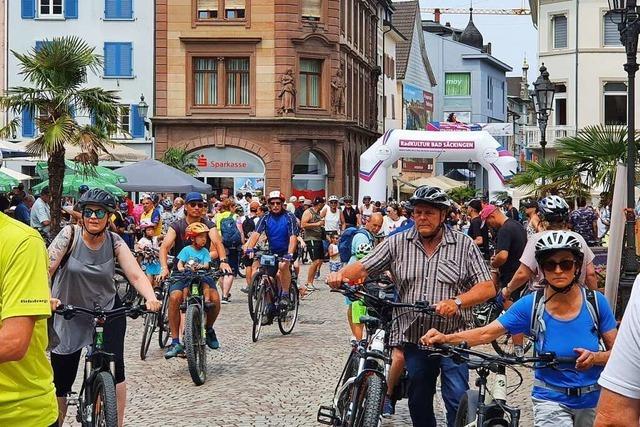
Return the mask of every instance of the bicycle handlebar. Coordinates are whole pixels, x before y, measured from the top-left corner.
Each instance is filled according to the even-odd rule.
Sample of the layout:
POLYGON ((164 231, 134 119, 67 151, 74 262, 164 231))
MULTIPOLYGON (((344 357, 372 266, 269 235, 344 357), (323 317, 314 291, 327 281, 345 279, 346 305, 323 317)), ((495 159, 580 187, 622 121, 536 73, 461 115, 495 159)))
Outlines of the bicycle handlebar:
POLYGON ((87 308, 70 305, 59 305, 54 311, 55 314, 62 315, 67 321, 79 313, 86 314, 95 318, 102 318, 104 319, 120 317, 125 315, 134 319, 148 312, 144 306, 125 306, 110 310, 106 310, 101 307, 97 306, 93 309, 87 309, 87 308))
POLYGON ((355 287, 350 286, 345 283, 338 289, 332 289, 331 292, 336 292, 341 293, 349 298, 358 299, 370 299, 380 304, 395 308, 407 308, 425 314, 438 317, 444 317, 436 313, 435 306, 425 301, 417 301, 413 304, 407 303, 399 303, 385 300, 355 287))
POLYGON ((465 342, 459 345, 438 344, 427 348, 432 351, 456 357, 469 362, 471 356, 478 358, 484 361, 506 365, 523 365, 535 363, 541 363, 551 367, 561 364, 575 364, 577 357, 556 356, 554 352, 539 353, 537 357, 514 357, 502 356, 486 353, 468 348, 465 342))

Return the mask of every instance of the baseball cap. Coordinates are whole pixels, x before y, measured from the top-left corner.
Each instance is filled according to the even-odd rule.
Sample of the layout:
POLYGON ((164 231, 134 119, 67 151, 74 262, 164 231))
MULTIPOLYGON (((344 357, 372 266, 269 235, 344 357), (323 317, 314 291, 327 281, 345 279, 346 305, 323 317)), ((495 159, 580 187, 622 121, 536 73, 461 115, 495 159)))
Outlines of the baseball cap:
POLYGON ((323 203, 325 203, 325 199, 322 197, 316 197, 313 202, 313 205, 317 205, 323 203))
POLYGON ((310 199, 304 199, 304 205, 311 205, 312 203, 310 199))
POLYGON ((474 199, 468 202, 468 206, 472 208, 478 212, 482 212, 482 205, 481 201, 477 199, 474 199))
POLYGON ((204 201, 202 196, 200 193, 196 192, 190 192, 186 195, 185 199, 185 203, 188 203, 196 201, 197 202, 202 202, 204 201))
POLYGON ((288 201, 292 203, 297 201, 298 200, 296 196, 292 196, 288 199, 290 200, 288 201))
POLYGON ((487 218, 492 214, 498 210, 498 207, 494 205, 490 204, 485 206, 482 210, 480 214, 480 217, 482 221, 482 225, 480 226, 484 226, 485 223, 487 218))
POLYGON ((51 195, 50 190, 48 186, 46 186, 42 188, 40 192, 40 195, 51 195))
POLYGON ((299 196, 297 200, 299 201, 297 202, 303 202, 305 201, 305 197, 303 196, 299 196))
POLYGON ((268 200, 275 199, 279 199, 284 202, 285 201, 285 197, 281 192, 276 190, 277 191, 271 191, 269 194, 268 200))

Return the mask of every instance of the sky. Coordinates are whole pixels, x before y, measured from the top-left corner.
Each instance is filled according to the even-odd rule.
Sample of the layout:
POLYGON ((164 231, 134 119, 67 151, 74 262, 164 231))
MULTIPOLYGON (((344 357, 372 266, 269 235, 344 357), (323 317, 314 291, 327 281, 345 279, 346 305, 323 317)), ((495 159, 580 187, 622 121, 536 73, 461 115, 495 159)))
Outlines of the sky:
MULTIPOLYGON (((514 70, 507 75, 521 75, 523 59, 526 57, 529 67, 528 79, 531 84, 538 76, 537 47, 537 31, 533 25, 530 15, 521 16, 513 15, 474 15, 474 23, 483 36, 484 44, 491 42, 493 56, 511 66, 514 70)), ((473 0, 473 9, 490 8, 519 8, 524 7, 529 9, 529 2, 525 0, 473 0)), ((468 8, 471 0, 419 0, 421 8, 445 7, 450 8, 468 8)), ((462 29, 466 27, 469 19, 468 15, 441 14, 441 23, 450 22, 453 27, 462 29)), ((433 14, 422 14, 422 19, 434 19, 433 14)))

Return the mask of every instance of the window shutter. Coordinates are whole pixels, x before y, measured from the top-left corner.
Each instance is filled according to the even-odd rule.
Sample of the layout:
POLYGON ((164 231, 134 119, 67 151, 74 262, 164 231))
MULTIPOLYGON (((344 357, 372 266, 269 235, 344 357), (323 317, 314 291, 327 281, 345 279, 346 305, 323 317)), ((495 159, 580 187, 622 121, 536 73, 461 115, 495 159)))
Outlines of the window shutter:
POLYGON ((117 64, 118 52, 118 45, 114 43, 104 43, 104 76, 117 76, 118 74, 117 64))
POLYGON ((35 51, 36 53, 39 52, 44 44, 44 41, 36 41, 35 44, 35 51))
POLYGON ((28 109, 22 109, 22 137, 35 137, 35 122, 33 118, 32 112, 28 109))
POLYGON ((143 138, 145 133, 144 120, 140 117, 138 108, 138 104, 130 104, 130 133, 133 138, 143 138))
POLYGON ((133 76, 132 61, 132 43, 119 43, 119 76, 133 76))
POLYGON ((618 30, 617 24, 616 24, 608 17, 604 15, 604 46, 619 46, 622 44, 620 40, 620 34, 618 30))
POLYGON ((78 0, 65 0, 64 5, 64 14, 66 19, 77 19, 78 17, 78 0))
POLYGON ((35 6, 36 0, 21 0, 21 15, 22 19, 33 19, 35 18, 35 14, 36 8, 35 6))
POLYGON ((554 48, 565 48, 568 46, 567 35, 567 17, 562 15, 558 15, 553 17, 554 38, 554 48))
POLYGON ((132 19, 133 17, 133 7, 132 0, 120 0, 120 18, 123 19, 132 19))
POLYGON ((118 0, 105 0, 105 19, 116 19, 119 17, 118 14, 118 0))

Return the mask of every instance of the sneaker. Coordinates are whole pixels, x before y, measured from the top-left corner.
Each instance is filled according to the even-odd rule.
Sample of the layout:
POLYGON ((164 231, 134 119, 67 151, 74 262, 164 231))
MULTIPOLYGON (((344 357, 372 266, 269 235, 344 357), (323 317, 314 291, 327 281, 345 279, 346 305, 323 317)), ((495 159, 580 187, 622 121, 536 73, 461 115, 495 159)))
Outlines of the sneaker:
POLYGON ((315 291, 318 289, 312 284, 314 283, 310 283, 306 285, 307 290, 311 292, 315 291))
POLYGON ((164 355, 165 359, 169 359, 177 356, 180 354, 184 354, 184 348, 182 344, 178 343, 179 344, 174 344, 170 345, 168 349, 165 353, 164 355))
POLYGON ((242 287, 241 289, 241 293, 242 292, 246 294, 250 293, 249 292, 249 287, 242 287))
POLYGON ((383 409, 382 416, 386 418, 390 417, 395 414, 395 406, 393 400, 387 395, 385 395, 383 406, 383 409))
POLYGON ((228 296, 224 297, 224 295, 221 299, 221 304, 229 304, 230 302, 230 300, 228 296))
POLYGON ((218 340, 214 329, 212 328, 211 328, 206 331, 206 343, 209 348, 213 349, 217 349, 221 346, 220 345, 218 340))

